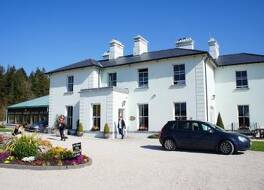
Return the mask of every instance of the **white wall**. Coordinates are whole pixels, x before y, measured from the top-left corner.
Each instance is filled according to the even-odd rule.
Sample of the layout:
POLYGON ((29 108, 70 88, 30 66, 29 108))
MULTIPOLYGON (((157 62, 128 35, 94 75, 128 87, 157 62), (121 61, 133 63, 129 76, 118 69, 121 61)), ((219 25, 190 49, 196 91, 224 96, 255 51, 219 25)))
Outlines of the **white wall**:
MULTIPOLYGON (((102 86, 107 86, 108 73, 117 72, 117 86, 121 88, 129 88, 128 103, 128 109, 126 112, 128 118, 133 115, 137 119, 133 121, 128 120, 127 124, 130 130, 138 130, 138 104, 142 104, 146 103, 149 104, 149 131, 159 131, 168 120, 174 120, 174 102, 187 102, 187 116, 188 118, 205 120, 205 101, 201 101, 201 104, 197 105, 196 89, 196 85, 201 84, 200 86, 204 94, 204 74, 202 73, 199 79, 196 75, 200 72, 203 72, 204 64, 202 60, 202 56, 190 56, 188 57, 176 58, 137 64, 106 68, 102 72, 102 86), (173 86, 173 64, 185 64, 186 78, 186 86, 179 87, 173 86), (149 88, 142 89, 138 88, 138 68, 148 68, 149 80, 149 88), (199 112, 196 111, 199 106, 202 106, 199 112), (202 68, 197 72, 196 67, 202 68)), ((198 97, 204 100, 204 97, 198 97)))
POLYGON ((76 128, 76 123, 79 118, 79 105, 80 97, 79 90, 89 88, 94 88, 98 87, 98 75, 97 68, 93 67, 87 67, 87 68, 71 70, 57 73, 50 75, 49 110, 49 127, 53 127, 56 117, 56 116, 61 114, 66 115, 66 106, 73 106, 73 128, 76 128), (75 76, 74 77, 74 86, 72 94, 67 92, 67 76, 71 75, 75 76))
POLYGON ((231 122, 238 123, 238 116, 237 105, 249 105, 250 122, 256 122, 264 128, 264 119, 263 115, 264 101, 264 95, 263 91, 264 83, 264 63, 259 64, 249 64, 232 66, 218 67, 215 72, 216 90, 216 105, 217 111, 216 113, 220 112, 225 126, 226 128, 230 128, 231 122), (247 73, 249 89, 236 89, 236 71, 241 71, 243 70, 247 70, 247 73))
POLYGON ((80 121, 84 126, 85 130, 88 131, 93 127, 93 122, 92 117, 93 113, 92 106, 95 104, 99 104, 101 107, 100 119, 101 125, 101 131, 103 131, 104 125, 107 123, 109 126, 111 131, 113 129, 112 128, 118 120, 118 109, 121 108, 126 108, 126 105, 123 105, 123 101, 127 101, 127 94, 125 93, 116 92, 112 89, 110 88, 107 88, 103 89, 95 89, 81 92, 80 105, 80 121))
POLYGON ((215 97, 216 94, 215 89, 215 71, 216 67, 210 62, 209 61, 207 65, 206 63, 206 69, 207 87, 207 95, 208 107, 207 105, 208 113, 208 121, 212 123, 216 123, 216 118, 217 116, 215 110, 216 112, 215 97))
MULTIPOLYGON (((126 98, 127 100, 125 113, 127 126, 131 130, 137 130, 139 125, 138 114, 138 104, 149 104, 149 131, 159 131, 168 120, 174 120, 174 102, 186 102, 187 106, 187 119, 193 119, 206 120, 205 75, 205 70, 204 55, 197 55, 148 62, 114 67, 102 68, 99 81, 97 68, 93 67, 78 69, 57 73, 51 75, 50 92, 50 105, 49 122, 51 126, 54 122, 57 114, 66 114, 66 105, 74 105, 73 127, 76 128, 76 122, 79 118, 87 130, 93 125, 85 117, 91 117, 90 109, 92 102, 103 102, 105 98, 109 98, 111 96, 98 94, 90 95, 86 95, 87 98, 81 98, 79 93, 81 89, 94 88, 98 88, 98 81, 101 82, 100 87, 106 87, 108 83, 108 73, 117 72, 117 87, 122 88, 126 88, 130 91, 126 98), (186 86, 173 86, 173 64, 185 64, 186 82, 186 86), (148 68, 149 80, 149 88, 138 88, 138 68, 148 68), (67 75, 74 75, 74 93, 66 93, 67 75), (136 117, 133 121, 128 119, 132 116, 136 117)), ((111 126, 117 119, 117 114, 120 102, 114 102, 121 99, 116 95, 112 97, 113 103, 112 112, 107 111, 107 115, 112 114, 112 117, 106 115, 105 117, 112 118, 112 121, 102 119, 102 126, 107 121, 111 126)), ((208 71, 209 79, 213 77, 208 66, 208 71)), ((102 110, 107 108, 102 107, 102 110)))

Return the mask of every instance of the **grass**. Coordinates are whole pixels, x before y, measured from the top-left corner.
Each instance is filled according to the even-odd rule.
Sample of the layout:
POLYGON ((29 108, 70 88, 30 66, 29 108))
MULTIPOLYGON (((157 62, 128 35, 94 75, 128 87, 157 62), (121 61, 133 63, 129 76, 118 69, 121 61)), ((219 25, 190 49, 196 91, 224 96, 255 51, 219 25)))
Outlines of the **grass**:
POLYGON ((252 141, 252 144, 250 150, 257 151, 263 151, 264 153, 264 141, 252 141))
POLYGON ((13 130, 14 129, 8 128, 0 128, 0 132, 12 132, 13 130))

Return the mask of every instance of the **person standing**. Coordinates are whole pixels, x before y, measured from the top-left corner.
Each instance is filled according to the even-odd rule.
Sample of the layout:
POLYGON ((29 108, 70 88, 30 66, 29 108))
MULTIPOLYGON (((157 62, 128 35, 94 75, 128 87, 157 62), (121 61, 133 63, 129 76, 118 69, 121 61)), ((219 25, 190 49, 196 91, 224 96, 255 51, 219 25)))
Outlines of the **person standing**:
POLYGON ((58 126, 60 134, 61 140, 61 141, 64 140, 65 142, 66 138, 64 134, 64 130, 66 127, 65 123, 64 122, 64 118, 65 118, 63 115, 59 117, 59 121, 58 126))
POLYGON ((122 117, 120 115, 118 123, 118 127, 119 135, 120 133, 122 140, 124 137, 124 130, 126 127, 125 123, 122 117))

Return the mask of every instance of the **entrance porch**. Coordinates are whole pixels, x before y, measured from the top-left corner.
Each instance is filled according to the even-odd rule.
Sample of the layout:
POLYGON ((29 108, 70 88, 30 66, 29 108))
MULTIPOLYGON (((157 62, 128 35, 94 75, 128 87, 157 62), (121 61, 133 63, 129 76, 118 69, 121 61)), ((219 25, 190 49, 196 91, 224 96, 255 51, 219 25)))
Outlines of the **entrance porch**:
POLYGON ((104 130, 104 126, 107 122, 111 132, 113 128, 117 126, 118 118, 121 114, 126 122, 127 113, 126 115, 127 108, 128 94, 128 89, 123 89, 115 87, 102 87, 104 88, 83 89, 80 93, 80 122, 83 124, 85 131, 95 130, 102 131, 104 130))

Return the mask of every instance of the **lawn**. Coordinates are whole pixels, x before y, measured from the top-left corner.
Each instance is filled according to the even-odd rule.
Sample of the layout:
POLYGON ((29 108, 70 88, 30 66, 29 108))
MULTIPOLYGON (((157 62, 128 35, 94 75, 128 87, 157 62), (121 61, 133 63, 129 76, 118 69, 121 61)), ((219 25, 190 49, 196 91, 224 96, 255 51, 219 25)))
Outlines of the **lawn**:
POLYGON ((14 130, 10 128, 0 128, 0 132, 10 132, 14 130))
POLYGON ((264 141, 252 141, 252 144, 250 149, 254 151, 264 151, 264 141))

